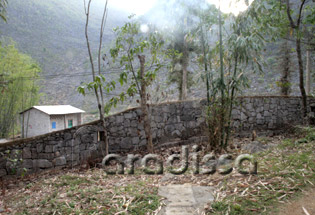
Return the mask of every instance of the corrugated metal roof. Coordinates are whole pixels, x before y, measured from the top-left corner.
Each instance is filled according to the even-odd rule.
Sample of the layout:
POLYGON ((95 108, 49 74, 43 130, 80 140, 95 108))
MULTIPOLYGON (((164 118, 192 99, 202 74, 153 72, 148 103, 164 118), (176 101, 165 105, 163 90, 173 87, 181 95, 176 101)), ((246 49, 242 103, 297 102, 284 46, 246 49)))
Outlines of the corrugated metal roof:
POLYGON ((33 106, 33 107, 26 110, 20 113, 21 114, 33 108, 34 108, 43 112, 49 115, 59 115, 70 114, 79 113, 83 113, 86 111, 81 110, 70 105, 52 105, 50 106, 33 106))

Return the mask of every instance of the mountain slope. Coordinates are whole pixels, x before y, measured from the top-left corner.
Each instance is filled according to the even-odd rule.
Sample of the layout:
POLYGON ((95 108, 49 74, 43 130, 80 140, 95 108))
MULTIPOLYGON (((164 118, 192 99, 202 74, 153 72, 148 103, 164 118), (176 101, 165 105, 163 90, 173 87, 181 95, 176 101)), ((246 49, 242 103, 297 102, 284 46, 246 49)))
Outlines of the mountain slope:
MULTIPOLYGON (((30 55, 39 62, 43 70, 42 77, 40 81, 42 85, 42 91, 45 95, 42 98, 41 103, 50 104, 71 104, 80 107, 84 105, 83 98, 76 92, 76 88, 81 82, 90 79, 90 75, 87 59, 87 50, 84 32, 85 28, 85 18, 83 1, 77 0, 69 0, 65 1, 61 0, 26 0, 22 1, 18 0, 10 0, 7 10, 8 20, 7 24, 0 23, 0 35, 13 38, 20 50, 30 55)), ((102 12, 104 6, 96 2, 91 7, 91 20, 89 30, 92 47, 96 48, 97 45, 102 12)), ((114 38, 111 29, 124 23, 128 15, 122 12, 110 8, 104 40, 108 44, 114 38)), ((93 102, 93 98, 89 99, 84 99, 86 103, 93 102)))

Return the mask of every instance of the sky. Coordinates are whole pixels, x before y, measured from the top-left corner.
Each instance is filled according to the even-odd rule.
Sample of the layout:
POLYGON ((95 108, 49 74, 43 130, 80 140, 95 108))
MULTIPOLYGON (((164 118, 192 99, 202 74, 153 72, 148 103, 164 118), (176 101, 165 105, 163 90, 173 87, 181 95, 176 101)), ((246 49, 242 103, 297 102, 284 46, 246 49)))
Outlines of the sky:
POLYGON ((136 14, 137 15, 142 15, 152 8, 154 5, 158 0, 109 0, 109 7, 114 7, 123 10, 127 12, 136 14))
MULTIPOLYGON (((152 8, 154 5, 158 0, 109 0, 109 7, 113 7, 118 8, 125 11, 129 13, 134 13, 137 15, 142 15, 152 8)), ((242 11, 246 10, 247 7, 244 0, 221 0, 221 11, 224 13, 232 13, 235 15, 237 15, 242 11)), ((208 2, 213 4, 219 7, 219 0, 207 0, 208 2)), ((248 0, 251 4, 254 0, 248 0)))

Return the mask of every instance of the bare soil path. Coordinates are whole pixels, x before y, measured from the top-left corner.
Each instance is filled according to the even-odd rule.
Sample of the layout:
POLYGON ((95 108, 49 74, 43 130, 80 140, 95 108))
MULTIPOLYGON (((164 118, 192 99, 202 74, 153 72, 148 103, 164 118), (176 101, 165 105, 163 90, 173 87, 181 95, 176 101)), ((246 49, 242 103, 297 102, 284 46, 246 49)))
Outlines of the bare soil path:
POLYGON ((279 215, 315 215, 315 188, 311 189, 304 192, 300 198, 292 200, 288 203, 287 203, 280 208, 280 212, 279 215))

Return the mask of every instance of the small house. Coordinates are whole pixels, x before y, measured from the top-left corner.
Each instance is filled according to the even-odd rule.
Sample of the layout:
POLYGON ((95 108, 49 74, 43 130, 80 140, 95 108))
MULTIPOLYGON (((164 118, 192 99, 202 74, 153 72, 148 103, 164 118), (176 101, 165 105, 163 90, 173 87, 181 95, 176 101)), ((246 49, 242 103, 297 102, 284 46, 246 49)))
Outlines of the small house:
POLYGON ((82 115, 85 111, 81 110, 70 105, 53 105, 51 106, 34 106, 20 113, 20 116, 22 128, 22 137, 26 138, 40 135, 56 131, 61 130, 82 124, 82 115))

